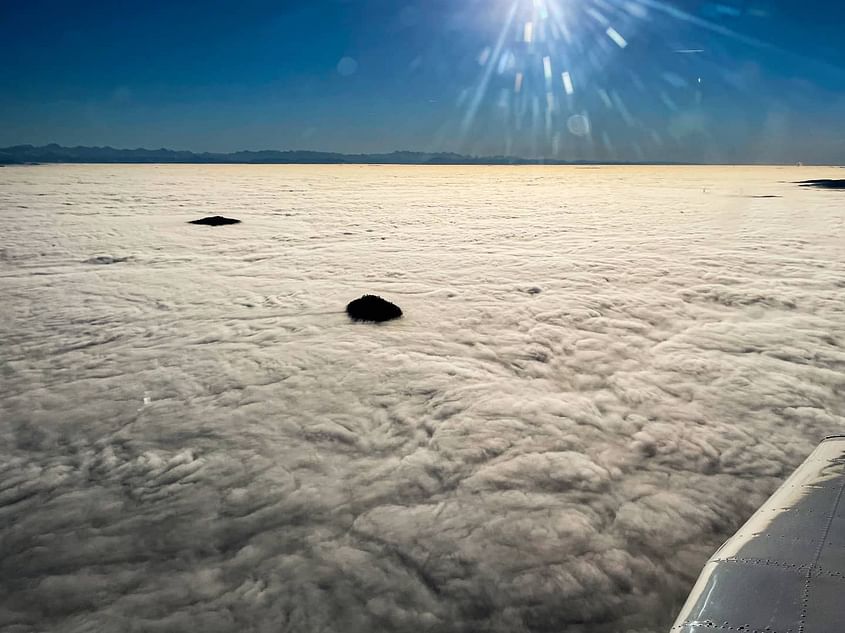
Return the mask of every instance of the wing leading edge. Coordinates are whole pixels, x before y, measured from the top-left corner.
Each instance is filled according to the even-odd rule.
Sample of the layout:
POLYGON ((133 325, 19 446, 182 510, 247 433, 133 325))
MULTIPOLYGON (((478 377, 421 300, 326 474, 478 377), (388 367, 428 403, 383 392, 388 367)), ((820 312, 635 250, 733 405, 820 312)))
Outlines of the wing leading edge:
POLYGON ((845 466, 845 436, 834 436, 825 439, 818 447, 737 533, 720 548, 708 562, 670 633, 712 633, 719 630, 743 633, 833 633, 845 631, 845 466))

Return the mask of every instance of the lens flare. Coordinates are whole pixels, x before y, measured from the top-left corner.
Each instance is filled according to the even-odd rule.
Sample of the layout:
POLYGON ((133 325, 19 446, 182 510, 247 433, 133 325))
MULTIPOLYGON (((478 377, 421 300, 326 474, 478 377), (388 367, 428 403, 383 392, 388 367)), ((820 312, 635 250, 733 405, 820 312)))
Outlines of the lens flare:
POLYGON ((514 0, 508 3, 496 37, 472 54, 482 71, 463 99, 460 140, 465 146, 480 136, 487 138, 498 136, 506 153, 515 145, 532 148, 538 157, 615 161, 621 152, 626 156, 642 156, 681 141, 679 135, 693 133, 676 121, 682 110, 688 118, 701 109, 706 88, 741 90, 742 81, 728 73, 726 43, 757 47, 768 45, 657 0, 514 0), (627 148, 613 142, 614 137, 626 138, 627 148))

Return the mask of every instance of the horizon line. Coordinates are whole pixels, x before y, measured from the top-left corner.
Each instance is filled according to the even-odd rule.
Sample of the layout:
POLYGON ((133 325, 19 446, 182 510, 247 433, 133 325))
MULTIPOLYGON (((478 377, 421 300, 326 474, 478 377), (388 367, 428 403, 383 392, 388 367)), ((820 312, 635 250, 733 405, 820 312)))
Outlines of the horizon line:
POLYGON ((65 146, 54 142, 43 145, 21 144, 0 147, 0 165, 44 163, 60 164, 320 164, 377 165, 468 165, 559 166, 600 165, 683 166, 785 166, 844 167, 836 164, 794 162, 709 162, 646 160, 641 161, 553 158, 549 157, 527 158, 522 156, 465 154, 449 151, 426 151, 399 149, 390 151, 349 153, 323 150, 299 149, 242 149, 226 152, 200 151, 162 147, 153 149, 142 147, 120 148, 109 145, 83 145, 65 146), (155 154, 168 154, 171 160, 152 160, 155 154), (405 161, 376 160, 402 156, 408 157, 405 161), (104 154, 109 152, 123 155, 103 156, 79 155, 95 153, 104 154), (269 160, 272 155, 292 160, 269 160), (248 160, 237 160, 239 156, 253 156, 248 160), (265 155, 263 160, 255 155, 265 155), (56 152, 65 155, 56 155, 49 152, 56 152))

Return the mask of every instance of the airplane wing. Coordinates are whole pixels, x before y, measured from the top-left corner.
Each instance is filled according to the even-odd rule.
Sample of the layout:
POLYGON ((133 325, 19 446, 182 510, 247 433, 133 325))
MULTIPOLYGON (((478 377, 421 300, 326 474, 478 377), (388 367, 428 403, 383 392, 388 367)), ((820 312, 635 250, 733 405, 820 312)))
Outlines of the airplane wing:
POLYGON ((834 436, 825 439, 806 460, 732 538, 721 547, 708 562, 670 633, 713 633, 720 631, 743 633, 840 633, 845 631, 845 452, 845 436, 834 436))

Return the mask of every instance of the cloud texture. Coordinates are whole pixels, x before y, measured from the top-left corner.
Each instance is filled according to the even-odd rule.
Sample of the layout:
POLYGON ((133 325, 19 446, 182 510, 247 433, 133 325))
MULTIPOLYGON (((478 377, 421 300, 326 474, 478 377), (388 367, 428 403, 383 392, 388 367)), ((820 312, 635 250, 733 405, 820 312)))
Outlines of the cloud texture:
POLYGON ((840 196, 790 184, 802 178, 836 177, 836 171, 771 168, 501 168, 44 166, 0 171, 0 201, 5 221, 0 259, 0 630, 5 632, 186 631, 658 632, 667 629, 705 561, 826 434, 845 430, 845 219, 840 196), (348 301, 371 291, 398 303, 406 317, 384 325, 352 324, 342 310, 348 301), (215 230, 185 224, 195 216, 237 216, 245 223, 215 230))

